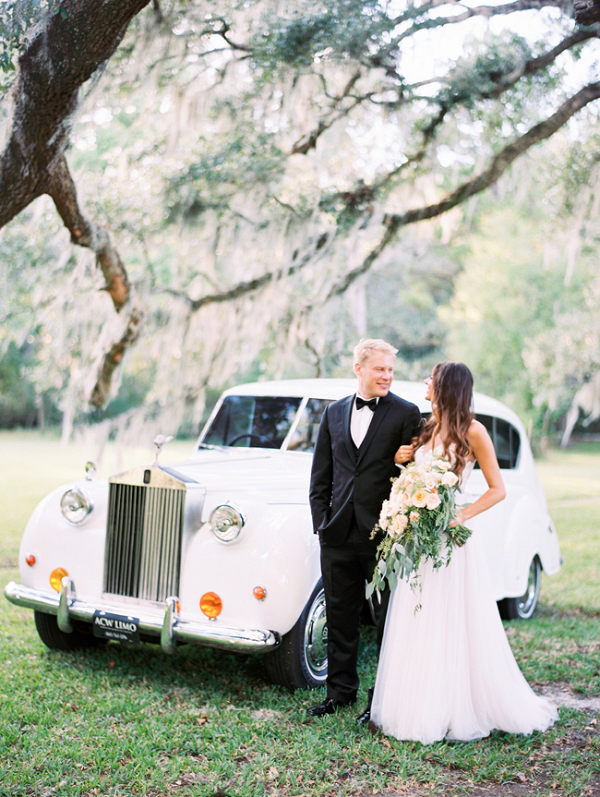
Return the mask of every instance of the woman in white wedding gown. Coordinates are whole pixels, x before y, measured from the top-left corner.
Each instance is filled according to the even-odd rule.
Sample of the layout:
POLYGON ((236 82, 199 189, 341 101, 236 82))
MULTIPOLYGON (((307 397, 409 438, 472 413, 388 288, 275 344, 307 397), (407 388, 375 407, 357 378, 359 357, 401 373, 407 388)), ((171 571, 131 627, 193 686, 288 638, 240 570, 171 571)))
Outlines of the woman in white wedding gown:
MULTIPOLYGON (((454 547, 449 566, 434 570, 430 560, 423 563, 419 572, 421 588, 414 589, 404 580, 400 581, 390 600, 371 711, 371 721, 386 734, 401 740, 415 740, 426 744, 445 739, 471 741, 487 736, 493 730, 524 734, 547 729, 558 716, 556 706, 533 693, 519 669, 511 651, 486 574, 487 566, 479 537, 474 533, 462 548, 454 547)), ((505 498, 505 491, 492 442, 484 426, 472 418, 472 374, 463 363, 439 363, 428 380, 426 397, 432 402, 433 414, 423 430, 416 447, 403 446, 398 452, 397 461, 405 462, 414 457, 418 463, 434 453, 447 455, 464 487, 477 459, 489 489, 473 504, 461 508, 452 524, 461 524, 505 498)))

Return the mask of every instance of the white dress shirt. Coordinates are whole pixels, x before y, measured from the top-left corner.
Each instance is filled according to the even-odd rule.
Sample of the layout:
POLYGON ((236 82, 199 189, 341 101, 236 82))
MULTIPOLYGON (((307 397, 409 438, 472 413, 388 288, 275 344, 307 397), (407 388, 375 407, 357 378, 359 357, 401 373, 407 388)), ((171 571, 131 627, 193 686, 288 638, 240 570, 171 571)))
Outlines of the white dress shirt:
MULTIPOLYGON (((356 397, 354 397, 351 415, 350 430, 352 439, 356 447, 359 448, 365 437, 373 417, 374 413, 368 406, 363 406, 359 411, 356 406, 356 397)), ((361 396, 364 401, 368 400, 361 396)), ((377 397, 377 402, 379 401, 379 397, 377 397)))

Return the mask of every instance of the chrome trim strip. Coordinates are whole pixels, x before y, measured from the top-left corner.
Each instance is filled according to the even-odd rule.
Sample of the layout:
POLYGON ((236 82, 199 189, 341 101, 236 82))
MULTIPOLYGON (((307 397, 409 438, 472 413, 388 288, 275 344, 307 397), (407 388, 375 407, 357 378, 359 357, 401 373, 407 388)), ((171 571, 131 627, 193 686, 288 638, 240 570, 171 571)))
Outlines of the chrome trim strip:
POLYGON ((176 621, 176 615, 177 597, 171 596, 166 599, 164 618, 160 636, 160 642, 162 650, 166 653, 172 653, 176 646, 174 639, 174 628, 176 621))
MULTIPOLYGON (((221 626, 215 623, 188 621, 175 617, 172 627, 172 638, 174 642, 190 642, 235 652, 265 652, 279 645, 280 637, 277 632, 264 629, 244 629, 221 626)), ((11 582, 4 588, 5 597, 12 603, 20 607, 38 610, 51 614, 58 615, 59 605, 59 594, 51 595, 11 582)), ((96 610, 129 615, 133 614, 131 602, 121 608, 116 604, 110 604, 99 601, 93 604, 79 599, 71 595, 68 613, 69 620, 77 620, 91 623, 96 610)), ((139 618, 141 634, 160 638, 165 620, 165 610, 151 613, 144 607, 135 606, 135 616, 139 618)))
POLYGON ((57 623, 60 630, 66 633, 72 633, 73 629, 69 618, 71 602, 73 602, 72 587, 72 582, 68 576, 64 576, 61 581, 61 587, 59 597, 57 616, 57 623))

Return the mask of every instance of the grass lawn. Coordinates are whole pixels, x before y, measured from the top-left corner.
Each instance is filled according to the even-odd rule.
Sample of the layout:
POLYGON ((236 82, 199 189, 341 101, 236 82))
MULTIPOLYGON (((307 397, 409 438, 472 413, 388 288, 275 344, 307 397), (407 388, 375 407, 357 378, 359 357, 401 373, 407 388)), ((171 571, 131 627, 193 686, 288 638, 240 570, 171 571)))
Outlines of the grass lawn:
MULTIPOLYGON (((146 795, 150 797, 227 794, 231 797, 313 795, 431 795, 493 797, 564 795, 600 797, 600 714, 562 707, 559 722, 547 733, 522 737, 496 733, 486 740, 468 744, 443 742, 429 746, 399 742, 355 728, 356 709, 311 722, 305 720, 305 707, 323 698, 323 692, 292 692, 267 684, 260 656, 242 657, 187 645, 168 656, 151 644, 131 649, 111 643, 104 648, 70 654, 47 650, 36 635, 32 612, 16 608, 0 597, 0 796, 73 797, 96 795, 146 795)), ((584 445, 553 453, 538 465, 561 542, 564 565, 560 574, 543 582, 540 610, 531 622, 506 624, 509 639, 524 674, 535 687, 554 686, 583 697, 600 697, 600 446, 584 445)), ((0 587, 18 578, 17 557, 22 528, 38 500, 56 485, 81 476, 86 460, 94 457, 83 445, 61 448, 55 437, 23 432, 0 432, 0 587)), ((109 444, 103 455, 99 473, 103 476, 153 458, 150 450, 119 452, 109 444)), ((361 677, 367 687, 374 677, 374 635, 366 628, 362 644, 361 677)), ((172 442, 163 452, 162 463, 185 457, 191 450, 191 443, 172 442)))

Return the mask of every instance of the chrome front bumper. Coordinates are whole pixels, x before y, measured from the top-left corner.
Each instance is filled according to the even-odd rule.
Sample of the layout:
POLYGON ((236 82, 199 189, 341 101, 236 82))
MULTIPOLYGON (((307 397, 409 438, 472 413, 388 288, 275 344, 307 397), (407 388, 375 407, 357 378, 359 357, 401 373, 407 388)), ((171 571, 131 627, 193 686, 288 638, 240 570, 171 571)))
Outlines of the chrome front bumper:
POLYGON ((96 611, 119 612, 125 615, 135 614, 139 621, 140 632, 145 635, 159 638, 163 651, 172 652, 177 642, 190 642, 235 652, 266 652, 278 645, 281 640, 277 632, 257 629, 242 629, 220 626, 216 623, 198 623, 179 619, 177 612, 177 597, 167 597, 162 614, 148 612, 142 607, 128 605, 121 607, 99 601, 93 604, 78 599, 73 591, 71 580, 65 576, 62 580, 60 593, 53 595, 10 582, 4 589, 6 598, 17 606, 56 615, 59 628, 66 633, 72 632, 71 620, 92 623, 96 611))

